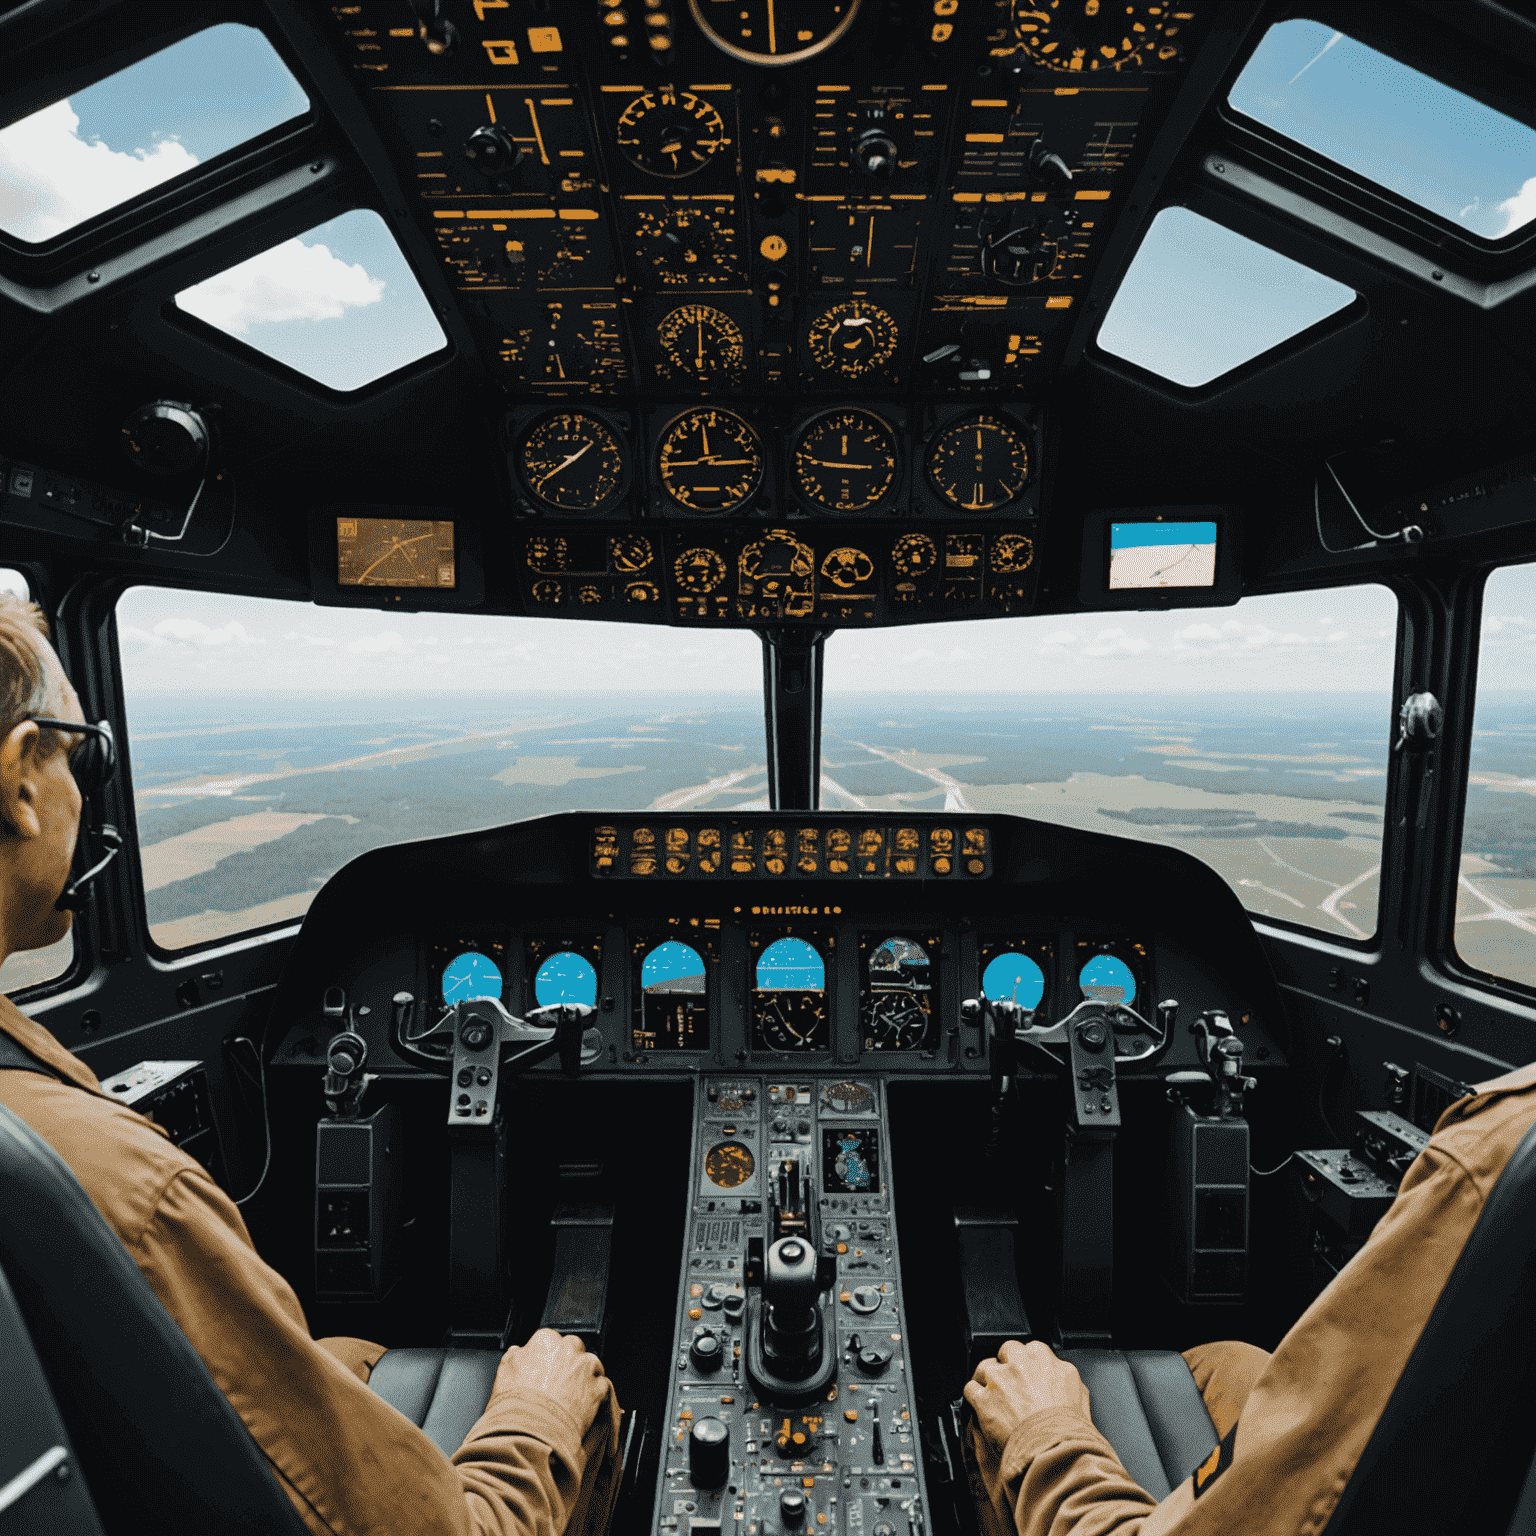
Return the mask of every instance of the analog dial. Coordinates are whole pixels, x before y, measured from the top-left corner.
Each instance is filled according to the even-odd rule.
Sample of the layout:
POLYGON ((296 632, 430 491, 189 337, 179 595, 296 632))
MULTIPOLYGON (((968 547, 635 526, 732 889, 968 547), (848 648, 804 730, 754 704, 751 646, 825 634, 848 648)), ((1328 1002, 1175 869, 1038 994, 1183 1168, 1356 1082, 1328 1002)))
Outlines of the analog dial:
POLYGON ((597 417, 583 411, 560 411, 536 423, 523 439, 519 449, 519 468, 530 493, 548 508, 561 511, 603 511, 620 497, 626 478, 626 455, 617 432, 597 417))
POLYGON ((1003 534, 994 541, 991 560, 993 571, 999 573, 1022 573, 1029 568, 1033 560, 1033 543, 1028 536, 1017 534, 1003 534))
POLYGON ((759 1047, 779 1051, 818 1051, 827 1049, 826 1027, 827 1017, 823 995, 819 992, 769 991, 757 994, 755 1009, 759 1047))
POLYGON ((894 544, 892 552, 892 562, 898 574, 909 578, 923 575, 932 570, 938 564, 938 552, 934 541, 926 534, 910 533, 901 536, 894 544))
POLYGON ((741 61, 763 67, 787 66, 812 58, 836 43, 847 32, 858 12, 861 0, 725 0, 688 0, 694 18, 704 35, 725 53, 741 61))
POLYGON ((1114 0, 1100 5, 1099 0, 1011 0, 1011 29, 1019 52, 1038 67, 1062 72, 1127 71, 1174 67, 1183 59, 1183 34, 1193 9, 1154 0, 1114 0))
POLYGON ((1018 427, 995 414, 983 413, 952 423, 937 435, 927 457, 928 474, 935 489, 951 505, 963 511, 989 511, 1015 501, 1030 481, 1030 457, 1027 439, 1018 427))
POLYGON ((809 349, 816 368, 851 378, 859 377, 887 364, 894 355, 898 339, 898 327, 891 315, 880 307, 857 299, 832 306, 812 323, 808 338, 809 349))
POLYGON ((726 577, 727 569, 723 558, 715 549, 700 547, 684 551, 674 562, 674 574, 678 587, 691 594, 703 595, 719 587, 726 577))
POLYGON ((706 1154, 704 1162, 705 1172, 712 1183, 723 1188, 737 1188, 753 1175, 755 1168, 755 1160, 751 1151, 743 1145, 733 1142, 722 1142, 711 1148, 706 1154))
POLYGON ((891 990, 874 994, 866 1000, 864 1011, 864 1032, 871 1048, 879 1050, 911 1050, 924 1044, 930 1023, 930 1001, 927 994, 903 990, 891 990))
POLYGON ((880 417, 864 410, 839 410, 819 415, 803 429, 792 454, 792 468, 796 490, 816 507, 835 512, 863 512, 877 505, 891 488, 897 472, 897 450, 894 432, 880 417))
POLYGON ((821 1105, 837 1114, 860 1114, 869 1112, 873 1107, 873 1096, 869 1087, 861 1083, 849 1081, 842 1081, 822 1087, 821 1105))
POLYGON ((738 241, 733 207, 729 206, 681 206, 653 211, 642 208, 638 210, 635 240, 636 253, 642 263, 651 269, 663 286, 692 287, 740 284, 742 279, 736 254, 738 241))
POLYGON ((719 309, 703 304, 687 304, 671 311, 658 325, 658 340, 669 362, 679 371, 701 381, 735 374, 744 366, 745 350, 742 332, 733 320, 719 309))
POLYGON ((748 500, 762 481, 765 459, 763 445, 755 429, 735 413, 711 407, 701 407, 684 413, 671 423, 662 437, 658 457, 658 472, 661 483, 674 502, 692 512, 714 512, 732 510, 748 500))
POLYGON ((675 179, 690 176, 703 168, 731 142, 724 119, 714 105, 704 97, 667 86, 636 96, 626 107, 617 122, 616 141, 621 153, 638 169, 660 177, 675 179))
POLYGON ((870 581, 874 575, 874 563, 864 551, 850 547, 840 547, 833 550, 825 557, 820 568, 822 577, 833 587, 846 590, 870 581))
POLYGON ((655 556, 650 539, 641 535, 625 534, 610 538, 610 552, 614 570, 626 573, 638 572, 650 564, 655 556))

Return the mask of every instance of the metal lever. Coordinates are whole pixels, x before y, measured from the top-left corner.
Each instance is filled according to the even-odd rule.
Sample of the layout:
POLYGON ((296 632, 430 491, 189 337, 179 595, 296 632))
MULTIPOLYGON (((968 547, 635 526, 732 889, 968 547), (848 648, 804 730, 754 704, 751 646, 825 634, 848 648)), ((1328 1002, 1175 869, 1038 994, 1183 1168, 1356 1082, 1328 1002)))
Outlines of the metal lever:
POLYGON ((1207 1068, 1218 1091, 1217 1113, 1224 1117, 1233 1117, 1241 1114, 1243 1093, 1257 1087, 1257 1079, 1243 1075, 1242 1062, 1244 1048, 1224 1010, 1212 1009, 1204 1011, 1190 1027, 1190 1034, 1197 1036, 1197 1052, 1201 1061, 1207 1068))

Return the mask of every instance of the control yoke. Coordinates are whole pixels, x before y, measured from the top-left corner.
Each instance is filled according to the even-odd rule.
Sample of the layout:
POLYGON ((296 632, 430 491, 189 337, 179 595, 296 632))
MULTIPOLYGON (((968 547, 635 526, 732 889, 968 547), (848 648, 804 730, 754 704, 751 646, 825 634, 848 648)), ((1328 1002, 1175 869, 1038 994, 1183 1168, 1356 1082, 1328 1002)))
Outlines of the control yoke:
POLYGON ((451 1072, 456 1049, 479 1054, 498 1044, 500 1067, 517 1071, 558 1053, 564 1072, 575 1076, 592 1047, 586 1039, 587 1021, 595 1011, 585 1004, 557 1004, 535 1009, 522 1019, 510 1013, 498 999, 488 997, 463 1000, 450 1006, 431 1029, 416 1034, 409 1029, 416 1011, 416 1000, 408 993, 399 993, 393 999, 391 1037, 395 1051, 404 1058, 441 1075, 451 1072))
MULTIPOLYGON (((1160 1058, 1172 1042, 1179 1004, 1171 998, 1157 1005, 1157 1024, 1150 1023, 1124 1001, 1089 996, 1055 1025, 1035 1025, 1036 1012, 1016 1002, 987 998, 984 993, 961 1004, 964 1021, 980 1025, 994 1092, 1005 1096, 1018 1066, 1018 1046, 1027 1045, 1039 1047, 1068 1046, 1075 1030, 1099 1022, 1116 1042, 1114 1058, 1117 1065, 1139 1064, 1160 1058), (1132 1049, 1120 1050, 1122 1036, 1132 1040, 1132 1049)), ((1066 1064, 1047 1051, 1060 1067, 1066 1064)))

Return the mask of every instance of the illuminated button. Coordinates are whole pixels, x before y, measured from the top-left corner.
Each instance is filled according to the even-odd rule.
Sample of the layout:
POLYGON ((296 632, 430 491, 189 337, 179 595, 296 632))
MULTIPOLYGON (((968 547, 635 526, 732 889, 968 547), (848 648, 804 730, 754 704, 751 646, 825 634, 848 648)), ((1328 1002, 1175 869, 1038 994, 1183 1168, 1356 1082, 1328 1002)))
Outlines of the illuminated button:
POLYGON ((689 1308, 688 1317, 692 1320, 699 1320, 702 1315, 702 1310, 698 1307, 689 1308))
POLYGON ((838 1243, 836 1250, 838 1254, 846 1254, 848 1250, 848 1245, 845 1243, 838 1243))
POLYGON ((973 875, 979 875, 984 874, 986 866, 984 860, 979 858, 973 858, 966 861, 966 865, 967 871, 973 875))
POLYGON ((771 234, 764 237, 760 244, 760 254, 769 261, 781 261, 788 252, 788 244, 782 236, 775 234, 771 234))
POLYGON ((847 1409, 844 1414, 845 1420, 850 1423, 857 1423, 858 1416, 857 1411, 853 1409, 847 1409))
POLYGON ((702 1296, 703 1292, 703 1285, 700 1283, 693 1283, 690 1287, 690 1296, 696 1298, 702 1296))

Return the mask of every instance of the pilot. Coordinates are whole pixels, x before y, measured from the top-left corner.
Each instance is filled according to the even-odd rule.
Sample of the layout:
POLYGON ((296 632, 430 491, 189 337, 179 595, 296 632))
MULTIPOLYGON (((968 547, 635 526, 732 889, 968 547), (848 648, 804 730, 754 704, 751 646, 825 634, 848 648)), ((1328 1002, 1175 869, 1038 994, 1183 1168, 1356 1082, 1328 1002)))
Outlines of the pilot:
POLYGON ((1536 1063, 1478 1086, 1442 1114, 1430 1143, 1409 1168, 1394 1202, 1365 1244, 1269 1355, 1252 1345, 1228 1342, 1197 1347, 1184 1354, 1220 1438, 1216 1450, 1160 1503, 1136 1484, 1091 1419, 1089 1394, 1077 1370, 1040 1342, 1003 1344, 998 1358, 982 1362, 963 1392, 974 1415, 967 1444, 976 1466, 978 1515, 985 1536, 1065 1536, 1074 1532, 1128 1536, 1227 1536, 1289 1536, 1323 1529, 1357 1465, 1495 1182, 1536 1118, 1536 1063))
MULTIPOLYGON (((91 1070, 0 995, 0 1102, 54 1146, 115 1232, 244 1422, 309 1529, 321 1533, 384 1532, 511 1536, 600 1536, 617 1490, 618 1406, 601 1364, 578 1339, 543 1330, 503 1356, 485 1412, 451 1458, 365 1384, 384 1347, 352 1338, 312 1339, 297 1299, 286 1281, 259 1258, 232 1199, 154 1123, 103 1094, 91 1070)), ((59 905, 70 871, 82 810, 81 780, 103 779, 101 747, 90 771, 87 743, 98 742, 51 646, 41 609, 6 594, 0 597, 0 957, 54 943, 68 933, 73 914, 59 905)))

